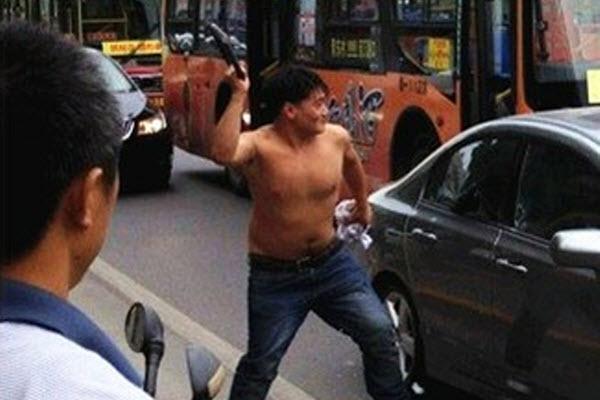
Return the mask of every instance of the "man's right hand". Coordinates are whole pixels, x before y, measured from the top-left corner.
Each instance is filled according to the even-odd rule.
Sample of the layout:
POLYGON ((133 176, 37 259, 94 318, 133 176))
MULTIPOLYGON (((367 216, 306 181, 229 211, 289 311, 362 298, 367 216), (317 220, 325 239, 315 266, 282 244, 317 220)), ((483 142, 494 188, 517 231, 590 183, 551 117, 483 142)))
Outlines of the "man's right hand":
POLYGON ((226 80, 230 85, 233 91, 233 94, 239 95, 243 95, 245 97, 249 90, 250 86, 250 82, 247 71, 244 67, 241 67, 244 73, 244 78, 242 79, 238 78, 234 67, 230 66, 226 73, 226 80))

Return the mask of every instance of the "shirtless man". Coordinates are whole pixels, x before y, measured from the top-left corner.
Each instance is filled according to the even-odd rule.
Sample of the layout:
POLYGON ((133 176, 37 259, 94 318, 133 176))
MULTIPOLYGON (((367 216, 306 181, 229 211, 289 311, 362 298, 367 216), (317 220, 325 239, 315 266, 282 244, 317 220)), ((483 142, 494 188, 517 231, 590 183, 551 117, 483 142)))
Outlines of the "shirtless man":
POLYGON ((238 80, 231 71, 228 78, 233 90, 232 98, 208 143, 210 157, 218 163, 240 169, 246 177, 254 202, 249 231, 249 333, 248 350, 239 363, 234 380, 230 400, 264 399, 277 373, 279 364, 294 336, 309 312, 313 311, 328 324, 350 335, 363 352, 367 390, 375 400, 405 399, 409 396, 399 368, 398 341, 391 320, 371 286, 367 275, 348 250, 336 239, 332 216, 344 179, 357 202, 352 221, 368 225, 371 220, 371 211, 367 201, 367 184, 360 160, 353 148, 348 132, 340 126, 327 123, 327 87, 317 74, 300 67, 286 67, 266 81, 265 98, 276 116, 272 124, 241 134, 241 115, 249 86, 249 79, 238 80))

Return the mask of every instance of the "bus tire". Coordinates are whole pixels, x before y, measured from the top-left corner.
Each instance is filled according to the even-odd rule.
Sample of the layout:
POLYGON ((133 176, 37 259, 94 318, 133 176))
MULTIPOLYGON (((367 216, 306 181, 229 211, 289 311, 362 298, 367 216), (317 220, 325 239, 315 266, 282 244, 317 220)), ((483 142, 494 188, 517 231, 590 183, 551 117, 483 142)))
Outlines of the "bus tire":
POLYGON ((413 168, 432 152, 440 146, 440 141, 436 130, 431 122, 426 117, 416 113, 412 113, 403 117, 397 128, 392 145, 391 166, 390 176, 395 180, 403 176, 413 168))

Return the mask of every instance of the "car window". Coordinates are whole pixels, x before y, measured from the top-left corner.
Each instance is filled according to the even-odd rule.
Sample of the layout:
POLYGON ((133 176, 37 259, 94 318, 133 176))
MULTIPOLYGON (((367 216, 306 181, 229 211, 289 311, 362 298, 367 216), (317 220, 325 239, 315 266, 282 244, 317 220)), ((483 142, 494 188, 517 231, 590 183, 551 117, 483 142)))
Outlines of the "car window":
POLYGON ((450 156, 440 160, 433 168, 431 177, 425 192, 425 199, 461 214, 470 216, 489 221, 504 221, 511 213, 511 195, 514 191, 516 180, 515 174, 518 158, 519 140, 507 138, 505 139, 491 138, 476 141, 466 145, 453 152, 450 156))
POLYGON ((539 142, 529 146, 524 162, 521 181, 518 193, 514 219, 514 226, 519 230, 548 239, 559 230, 572 228, 595 227, 600 228, 600 173, 588 160, 569 149, 562 146, 539 142))

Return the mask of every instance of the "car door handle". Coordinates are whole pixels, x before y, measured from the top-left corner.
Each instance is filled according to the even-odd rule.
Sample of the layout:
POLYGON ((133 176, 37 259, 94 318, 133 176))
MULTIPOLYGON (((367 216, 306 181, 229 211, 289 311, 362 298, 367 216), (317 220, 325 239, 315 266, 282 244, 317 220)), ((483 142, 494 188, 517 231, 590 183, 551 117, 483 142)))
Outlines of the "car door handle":
POLYGON ((402 239, 403 235, 403 232, 393 228, 387 228, 384 233, 386 240, 391 243, 398 242, 402 239))
POLYGON ((496 265, 500 267, 509 269, 513 270, 522 274, 528 273, 528 269, 524 266, 520 264, 516 264, 511 262, 507 259, 503 258, 499 258, 495 260, 496 265))
POLYGON ((412 238, 413 237, 418 241, 427 244, 435 244, 438 240, 436 235, 434 233, 430 232, 426 232, 424 231, 420 228, 416 228, 411 231, 412 238))

